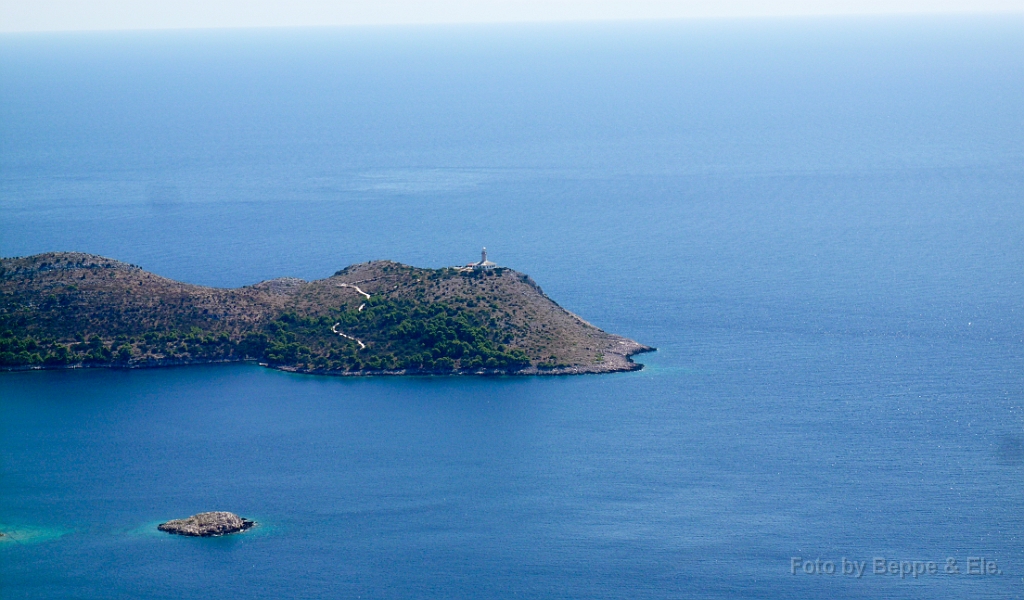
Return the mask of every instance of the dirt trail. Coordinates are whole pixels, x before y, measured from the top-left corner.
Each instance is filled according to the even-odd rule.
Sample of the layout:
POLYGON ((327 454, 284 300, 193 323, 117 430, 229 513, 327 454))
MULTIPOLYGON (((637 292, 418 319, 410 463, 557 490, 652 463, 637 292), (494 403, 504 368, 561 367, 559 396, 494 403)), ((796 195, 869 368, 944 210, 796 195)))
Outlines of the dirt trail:
POLYGON ((337 328, 340 323, 337 323, 332 326, 331 331, 336 334, 342 337, 356 342, 360 347, 360 349, 365 349, 366 345, 361 341, 353 337, 338 331, 337 328))

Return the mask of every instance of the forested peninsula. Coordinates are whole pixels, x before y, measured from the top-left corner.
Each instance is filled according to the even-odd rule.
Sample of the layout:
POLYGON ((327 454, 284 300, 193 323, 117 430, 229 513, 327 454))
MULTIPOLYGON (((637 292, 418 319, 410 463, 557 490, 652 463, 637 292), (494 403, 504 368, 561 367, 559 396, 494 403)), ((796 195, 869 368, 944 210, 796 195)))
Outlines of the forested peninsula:
POLYGON ((0 259, 0 370, 89 367, 133 368, 221 362, 255 361, 280 370, 325 375, 489 374, 530 375, 600 373, 641 369, 629 356, 654 349, 599 329, 554 303, 528 276, 503 267, 422 269, 388 261, 375 261, 347 267, 328 278, 309 282, 293 278, 276 279, 241 288, 225 289, 186 284, 161 277, 136 266, 95 255, 63 252, 0 259))

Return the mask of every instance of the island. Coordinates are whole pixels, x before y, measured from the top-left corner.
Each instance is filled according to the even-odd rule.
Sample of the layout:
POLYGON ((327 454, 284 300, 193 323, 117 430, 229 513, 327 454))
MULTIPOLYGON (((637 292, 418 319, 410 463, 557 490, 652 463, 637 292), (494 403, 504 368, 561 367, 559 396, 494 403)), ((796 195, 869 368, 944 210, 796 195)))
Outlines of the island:
POLYGON ((250 361, 280 370, 322 375, 409 375, 418 374, 549 375, 620 372, 643 368, 629 357, 655 349, 597 328, 551 300, 529 276, 484 260, 464 266, 436 269, 418 268, 390 261, 374 261, 350 266, 327 278, 310 282, 285 277, 231 290, 177 282, 117 260, 84 253, 56 252, 0 260, 0 370, 94 367, 125 368, 250 361))
POLYGON ((242 532, 251 528, 257 524, 230 512, 218 511, 200 513, 184 519, 176 519, 158 525, 158 530, 173 534, 195 537, 213 537, 242 532))

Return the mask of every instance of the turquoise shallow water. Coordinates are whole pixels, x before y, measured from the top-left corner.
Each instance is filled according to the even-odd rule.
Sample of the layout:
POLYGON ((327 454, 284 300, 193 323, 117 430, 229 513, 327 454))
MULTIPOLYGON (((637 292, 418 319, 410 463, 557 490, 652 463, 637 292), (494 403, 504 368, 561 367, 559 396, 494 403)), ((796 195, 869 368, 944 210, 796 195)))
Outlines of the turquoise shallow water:
POLYGON ((640 372, 597 377, 336 379, 299 376, 243 365, 124 371, 83 370, 0 374, 0 532, 0 591, 3 598, 469 597, 860 598, 1008 598, 1024 592, 1024 408, 1024 201, 1024 39, 1020 19, 894 19, 240 32, 0 36, 0 250, 5 256, 69 248, 115 256, 172 278, 230 287, 284 275, 323 277, 352 262, 385 257, 431 267, 468 261, 486 244, 494 260, 531 274, 553 298, 597 325, 658 347, 640 372), (211 509, 230 510, 261 523, 243 536, 197 540, 157 534, 157 522, 211 509), (793 572, 793 559, 869 561, 864 577, 793 572), (873 558, 936 563, 940 573, 906 577, 871 573, 873 558), (996 561, 998 574, 968 575, 971 557, 996 561), (963 572, 943 572, 952 557, 963 572))

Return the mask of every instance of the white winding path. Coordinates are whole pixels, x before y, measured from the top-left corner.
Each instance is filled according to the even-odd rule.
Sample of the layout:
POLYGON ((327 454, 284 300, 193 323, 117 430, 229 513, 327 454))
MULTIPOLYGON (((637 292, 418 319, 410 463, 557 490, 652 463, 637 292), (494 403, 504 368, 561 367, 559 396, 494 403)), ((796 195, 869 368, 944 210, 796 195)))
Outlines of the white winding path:
MULTIPOLYGON (((365 349, 366 345, 362 341, 338 331, 337 328, 340 323, 335 323, 332 327, 332 332, 342 337, 356 342, 360 347, 360 349, 365 349)), ((357 286, 352 284, 342 283, 336 287, 344 287, 353 289, 367 299, 371 299, 371 295, 367 293, 357 286)), ((361 312, 365 308, 365 303, 362 303, 358 308, 358 312, 361 312)))
POLYGON ((346 283, 338 284, 338 287, 343 287, 352 288, 367 299, 371 299, 371 295, 367 293, 360 288, 358 286, 346 283))
POLYGON ((356 342, 360 347, 361 350, 366 348, 365 344, 361 341, 353 337, 338 331, 337 328, 340 323, 337 323, 332 326, 331 331, 336 334, 342 337, 356 342))

